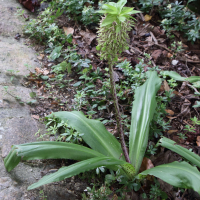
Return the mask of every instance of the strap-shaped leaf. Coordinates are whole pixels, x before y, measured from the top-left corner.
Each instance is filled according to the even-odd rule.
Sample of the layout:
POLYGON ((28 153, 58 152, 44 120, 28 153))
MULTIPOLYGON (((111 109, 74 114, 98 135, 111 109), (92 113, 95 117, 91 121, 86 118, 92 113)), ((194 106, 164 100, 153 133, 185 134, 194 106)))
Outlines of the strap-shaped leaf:
MULTIPOLYGON (((94 150, 99 152, 106 156, 110 156, 119 159, 122 153, 121 145, 120 144, 114 136, 106 130, 105 126, 99 121, 91 119, 87 119, 82 112, 74 111, 70 112, 62 111, 60 112, 56 112, 50 115, 51 116, 53 115, 58 118, 68 123, 68 124, 79 132, 84 134, 82 137, 85 142, 94 150)), ((125 160, 123 156, 120 159, 125 160)))
POLYGON ((175 80, 180 81, 187 81, 192 83, 198 81, 200 81, 200 76, 193 76, 186 78, 188 77, 181 77, 177 72, 171 71, 164 71, 162 74, 166 76, 169 76, 175 80))
POLYGON ((93 150, 83 146, 69 143, 44 141, 46 142, 39 142, 29 143, 18 145, 14 145, 8 155, 4 160, 4 164, 8 172, 9 171, 10 171, 17 166, 21 159, 26 160, 47 159, 68 159, 79 160, 83 160, 95 157, 102 157, 103 155, 93 150))
POLYGON ((148 79, 145 83, 137 89, 136 89, 134 97, 135 99, 133 103, 132 114, 131 127, 129 139, 129 155, 131 162, 135 168, 137 174, 139 171, 140 166, 142 162, 146 149, 148 140, 149 130, 149 125, 155 111, 156 106, 156 102, 155 97, 157 92, 160 87, 161 83, 161 79, 158 77, 156 72, 152 72, 150 70, 147 74, 149 78, 148 79))
POLYGON ((159 142, 159 146, 160 145, 173 151, 182 156, 192 163, 196 165, 200 168, 200 156, 199 156, 196 154, 181 146, 176 144, 176 142, 165 137, 162 137, 159 142))
POLYGON ((28 190, 30 190, 46 184, 54 182, 63 180, 70 177, 74 176, 80 173, 94 169, 98 167, 103 166, 107 167, 115 165, 121 165, 126 164, 126 162, 118 160, 118 159, 107 157, 96 157, 98 158, 93 158, 76 163, 67 167, 63 167, 56 172, 50 175, 48 175, 39 180, 37 183, 35 183, 28 187, 28 190))
POLYGON ((191 166, 191 165, 186 162, 182 162, 180 163, 176 161, 175 162, 158 166, 144 171, 137 176, 141 179, 143 175, 145 175, 149 174, 159 178, 173 186, 183 188, 192 189, 200 194, 200 174, 196 167, 191 166))

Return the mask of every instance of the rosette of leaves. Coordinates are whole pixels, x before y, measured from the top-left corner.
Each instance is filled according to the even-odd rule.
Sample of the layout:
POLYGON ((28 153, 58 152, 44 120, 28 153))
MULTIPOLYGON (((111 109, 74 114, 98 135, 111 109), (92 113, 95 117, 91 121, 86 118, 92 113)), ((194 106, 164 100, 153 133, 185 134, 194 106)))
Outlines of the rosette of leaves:
POLYGON ((98 46, 96 47, 100 52, 100 58, 109 61, 118 61, 118 57, 124 50, 128 49, 127 41, 125 41, 129 38, 128 33, 134 25, 134 19, 131 15, 140 12, 132 9, 134 8, 124 7, 127 1, 125 0, 121 0, 117 3, 111 2, 102 6, 102 10, 98 11, 98 13, 104 13, 105 16, 104 16, 100 22, 100 27, 98 31, 98 46))

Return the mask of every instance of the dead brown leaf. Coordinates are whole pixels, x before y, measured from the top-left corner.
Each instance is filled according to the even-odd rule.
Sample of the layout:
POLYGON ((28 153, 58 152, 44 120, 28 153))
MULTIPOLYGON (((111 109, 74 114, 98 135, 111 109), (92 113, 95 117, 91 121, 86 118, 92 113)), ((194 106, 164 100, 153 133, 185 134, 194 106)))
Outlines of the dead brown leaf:
POLYGON ((155 50, 151 55, 151 56, 155 61, 156 62, 157 61, 160 56, 161 58, 162 53, 162 50, 158 49, 159 50, 155 50))
POLYGON ((174 111, 168 109, 165 110, 168 114, 173 115, 174 115, 174 111))
POLYGON ((90 45, 92 41, 96 38, 96 34, 89 32, 88 32, 81 30, 79 33, 83 38, 85 42, 89 45, 90 45))
POLYGON ((153 163, 152 162, 149 158, 144 157, 140 168, 140 172, 142 172, 146 170, 154 167, 153 163))
POLYGON ((170 90, 170 88, 166 80, 164 80, 164 90, 169 92, 170 90))
POLYGON ((167 133, 170 134, 178 132, 178 130, 168 130, 167 133))
POLYGON ((43 73, 43 72, 40 68, 36 67, 35 69, 36 73, 36 75, 44 74, 43 73))
POLYGON ((43 73, 44 75, 48 75, 50 73, 49 70, 44 70, 43 73))
POLYGON ((197 142, 196 140, 197 146, 200 146, 200 136, 197 136, 197 142))
POLYGON ((151 16, 147 14, 144 16, 144 18, 146 22, 151 20, 152 16, 151 16))
POLYGON ((37 59, 41 61, 41 59, 42 61, 45 55, 43 54, 39 54, 41 55, 37 56, 37 59))
POLYGON ((31 115, 32 118, 39 120, 40 117, 37 115, 31 115))
POLYGON ((74 32, 74 28, 68 27, 63 27, 63 29, 66 35, 72 34, 72 36, 74 32))

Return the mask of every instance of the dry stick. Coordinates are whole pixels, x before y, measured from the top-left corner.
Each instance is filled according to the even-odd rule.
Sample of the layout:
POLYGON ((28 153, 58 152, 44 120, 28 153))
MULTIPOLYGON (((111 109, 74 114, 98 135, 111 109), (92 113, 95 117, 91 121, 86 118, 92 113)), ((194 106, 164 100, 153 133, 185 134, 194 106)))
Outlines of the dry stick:
POLYGON ((124 138, 124 135, 122 127, 122 123, 120 115, 119 107, 118 102, 116 90, 115 83, 113 76, 113 62, 112 59, 109 63, 108 61, 109 65, 109 70, 110 78, 111 90, 114 102, 115 111, 116 115, 117 126, 118 132, 120 136, 120 139, 122 148, 125 158, 128 163, 131 163, 130 160, 126 146, 124 138))
POLYGON ((156 45, 157 43, 158 45, 158 42, 156 38, 152 32, 150 32, 150 34, 153 39, 156 45))
POLYGON ((195 90, 195 92, 199 94, 200 96, 200 94, 196 88, 188 83, 187 84, 188 86, 195 90))

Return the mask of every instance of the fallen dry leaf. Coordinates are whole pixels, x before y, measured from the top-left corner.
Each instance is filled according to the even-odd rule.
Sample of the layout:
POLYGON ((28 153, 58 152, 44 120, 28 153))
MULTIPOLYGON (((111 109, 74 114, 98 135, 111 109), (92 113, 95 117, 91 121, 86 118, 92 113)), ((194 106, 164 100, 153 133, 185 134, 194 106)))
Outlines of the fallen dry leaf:
POLYGON ((166 80, 164 80, 164 90, 169 92, 170 90, 170 88, 166 80))
POLYGON ((174 57, 173 56, 173 54, 169 53, 167 53, 167 57, 170 58, 174 57))
POLYGON ((155 61, 155 63, 162 54, 162 50, 158 49, 159 50, 155 50, 151 55, 151 56, 155 61))
POLYGON ((96 34, 88 32, 81 30, 79 33, 83 38, 88 45, 90 45, 92 41, 96 38, 96 34))
POLYGON ((37 115, 31 115, 32 118, 39 120, 40 117, 37 115))
POLYGON ((165 116, 170 119, 174 119, 178 117, 165 116))
POLYGON ((44 55, 45 54, 39 54, 41 55, 37 56, 37 59, 41 61, 42 59, 43 61, 44 55))
POLYGON ((43 74, 43 72, 40 68, 36 67, 35 69, 36 73, 36 75, 43 74))
POLYGON ((144 19, 146 22, 151 20, 152 16, 151 16, 147 14, 144 16, 144 19))
POLYGON ((44 70, 43 73, 44 75, 48 75, 49 74, 49 70, 44 70))
POLYGON ((200 136, 197 136, 197 142, 196 140, 197 146, 200 146, 200 136))
POLYGON ((170 134, 178 132, 178 130, 168 130, 167 133, 170 134))
POLYGON ((74 28, 68 27, 63 27, 63 29, 66 35, 72 34, 72 36, 74 32, 74 28))
POLYGON ((171 115, 174 115, 174 111, 167 109, 165 109, 166 112, 171 115))
POLYGON ((140 172, 142 172, 146 170, 154 167, 153 163, 152 162, 149 158, 144 157, 140 168, 140 172))

